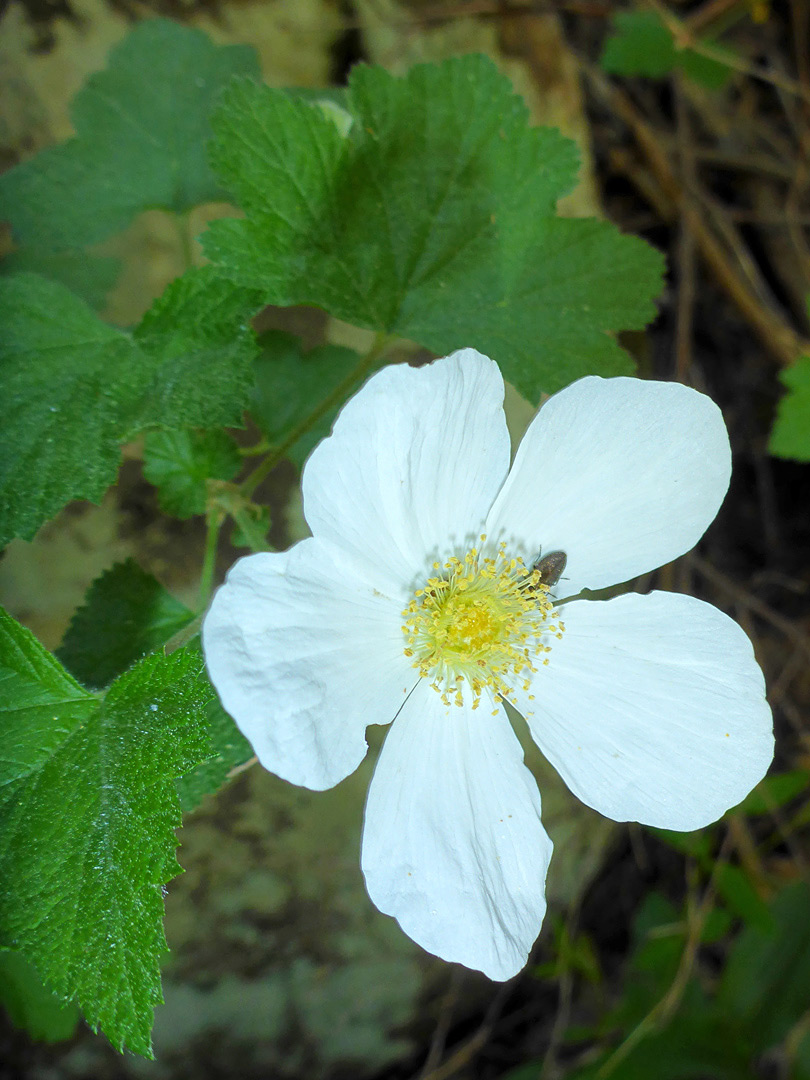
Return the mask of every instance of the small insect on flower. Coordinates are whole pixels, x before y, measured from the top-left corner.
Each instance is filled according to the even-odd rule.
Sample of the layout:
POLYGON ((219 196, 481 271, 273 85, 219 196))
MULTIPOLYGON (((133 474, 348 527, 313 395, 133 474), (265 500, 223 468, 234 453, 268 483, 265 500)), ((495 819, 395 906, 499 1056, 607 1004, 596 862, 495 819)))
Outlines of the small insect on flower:
POLYGON ((536 583, 552 588, 559 582, 567 562, 567 554, 562 551, 553 551, 543 556, 539 557, 532 567, 532 571, 537 573, 536 583))
POLYGON ((542 826, 540 794, 504 706, 519 711, 534 742, 580 800, 612 819, 689 832, 708 824, 739 802, 764 775, 773 756, 772 722, 762 675, 745 632, 724 613, 693 596, 659 591, 590 598, 669 562, 694 546, 717 513, 729 483, 732 456, 721 412, 707 396, 676 383, 585 377, 546 400, 513 458, 503 409, 504 383, 496 364, 471 348, 422 367, 390 366, 376 373, 340 413, 332 432, 311 454, 301 475, 304 513, 313 535, 284 552, 251 555, 235 564, 205 618, 201 632, 209 673, 224 706, 250 740, 261 764, 290 782, 322 791, 354 772, 367 752, 366 727, 390 724, 370 785, 364 819, 361 865, 370 898, 428 951, 503 980, 523 968, 545 915, 545 878, 553 843, 542 826))

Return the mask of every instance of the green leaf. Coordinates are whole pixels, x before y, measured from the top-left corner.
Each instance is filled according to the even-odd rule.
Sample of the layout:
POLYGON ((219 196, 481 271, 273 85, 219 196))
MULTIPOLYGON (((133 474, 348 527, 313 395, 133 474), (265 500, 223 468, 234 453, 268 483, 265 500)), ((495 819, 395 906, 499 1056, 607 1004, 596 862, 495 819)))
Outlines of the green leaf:
POLYGON ((215 97, 234 74, 260 75, 255 51, 247 46, 216 46, 200 31, 163 19, 140 22, 110 54, 108 68, 92 76, 71 104, 71 115, 77 137, 45 150, 0 177, 0 197, 18 243, 35 244, 56 251, 87 246, 125 228, 143 209, 159 208, 182 214, 198 204, 224 197, 206 161, 206 143, 210 135, 208 117, 215 97))
POLYGON ((714 843, 714 838, 711 832, 706 829, 697 830, 686 833, 651 827, 649 831, 667 844, 683 854, 691 856, 701 860, 708 858, 711 854, 714 843))
POLYGON ((0 880, 0 945, 22 951, 59 996, 76 999, 92 1027, 101 1027, 114 1046, 151 1055, 150 1034, 154 1008, 161 1000, 159 959, 166 949, 162 925, 164 884, 177 874, 175 829, 181 821, 174 781, 198 765, 209 753, 202 714, 212 697, 198 649, 186 648, 165 657, 154 653, 114 682, 103 701, 80 687, 32 635, 3 612, 0 616, 0 679, 4 685, 0 750, 0 880))
POLYGON ((0 264, 0 274, 34 273, 64 285, 97 311, 104 307, 107 295, 117 280, 120 269, 120 261, 110 257, 93 256, 77 251, 51 253, 32 248, 25 248, 6 255, 0 264))
POLYGON ((715 880, 717 893, 724 901, 731 912, 738 916, 748 925, 767 931, 772 925, 772 918, 766 904, 759 896, 743 870, 736 866, 722 864, 717 867, 715 880))
POLYGON ((356 120, 346 137, 320 109, 281 91, 237 79, 227 90, 213 119, 212 164, 246 211, 246 219, 214 222, 205 237, 205 249, 225 276, 263 291, 267 301, 282 305, 313 303, 354 324, 414 339, 437 353, 473 345, 498 360, 507 378, 531 401, 587 372, 613 373, 631 370, 631 362, 607 331, 641 326, 655 314, 651 299, 660 286, 661 257, 641 241, 621 235, 606 222, 554 218, 554 204, 573 184, 577 160, 574 145, 554 130, 529 128, 527 109, 492 63, 482 56, 466 56, 435 65, 416 66, 401 80, 376 67, 356 66, 351 74, 347 105, 356 120))
MULTIPOLYGON (((698 52, 692 49, 687 48, 677 51, 677 65, 692 81, 712 90, 720 90, 726 85, 733 74, 733 68, 717 59, 698 52)), ((710 45, 720 53, 726 54, 731 60, 736 55, 730 50, 719 46, 713 41, 707 39, 701 44, 710 45)))
POLYGON ((779 1041, 806 1010, 810 994, 810 920, 806 917, 810 903, 810 892, 806 883, 800 882, 781 890, 770 905, 770 920, 767 926, 750 925, 745 928, 731 951, 720 983, 718 1005, 723 1012, 735 1014, 751 1033, 760 1049, 768 1048, 779 1041))
POLYGON ((159 648, 194 618, 194 614, 164 589, 157 580, 138 566, 131 558, 104 572, 90 587, 83 605, 74 615, 57 656, 69 671, 86 686, 96 688, 104 687, 149 652, 159 648))
POLYGON ((158 425, 168 427, 238 425, 250 390, 255 342, 248 320, 256 309, 255 293, 231 287, 204 268, 177 279, 144 318, 133 337, 100 321, 80 299, 62 285, 28 273, 0 279, 0 376, 4 388, 0 408, 0 546, 16 535, 29 539, 39 526, 73 498, 98 501, 116 476, 122 442, 144 428, 158 425))
POLYGON ((655 12, 628 11, 615 13, 611 21, 611 35, 606 39, 600 61, 601 66, 607 73, 625 76, 639 75, 653 78, 662 77, 670 73, 676 65, 676 52, 672 35, 655 12))
POLYGON ((231 436, 221 429, 202 431, 186 429, 182 431, 156 431, 147 433, 144 452, 144 475, 158 490, 160 506, 165 513, 183 519, 206 512, 207 479, 232 480, 243 464, 237 445, 231 436))
POLYGON ((789 392, 778 403, 777 413, 768 448, 770 453, 776 456, 794 459, 805 462, 810 461, 810 356, 801 357, 792 367, 784 369, 780 374, 780 379, 789 392))
POLYGON ((68 1039, 72 1036, 79 1020, 79 1012, 75 1005, 65 1003, 44 985, 33 966, 18 952, 0 950, 0 999, 15 1027, 27 1031, 33 1039, 49 1042, 56 1042, 68 1039))
MULTIPOLYGON (((249 409, 257 424, 273 445, 280 447, 300 423, 347 380, 363 359, 353 350, 335 345, 323 345, 304 353, 299 338, 279 331, 267 331, 258 339, 261 350, 254 363, 255 381, 249 409)), ((300 468, 313 446, 328 434, 341 402, 336 402, 313 426, 290 447, 286 455, 300 468)))
POLYGON ((805 770, 800 769, 765 777, 730 814, 755 815, 768 813, 783 806, 807 789, 809 777, 805 770))
POLYGON ((231 426, 242 427, 242 411, 248 400, 253 378, 252 363, 257 351, 256 338, 249 321, 262 305, 260 293, 252 290, 235 287, 216 276, 209 266, 191 270, 173 281, 147 312, 134 331, 134 340, 147 359, 150 379, 142 414, 135 423, 139 429, 151 425, 167 428, 231 426))
POLYGON ((242 509, 241 526, 238 521, 234 523, 231 533, 230 541, 233 547, 246 547, 255 550, 257 541, 264 545, 271 525, 271 516, 269 507, 247 502, 242 509))
POLYGON ((0 368, 4 390, 0 403, 0 546, 16 535, 29 539, 39 526, 72 498, 99 499, 115 477, 120 454, 119 441, 125 433, 130 416, 139 414, 144 388, 143 373, 133 361, 133 347, 127 335, 101 322, 77 297, 62 285, 29 274, 0 279, 0 323, 4 328, 0 343, 0 368))
MULTIPOLYGON (((612 33, 606 40, 600 61, 601 67, 608 73, 625 76, 641 76, 651 78, 662 78, 679 68, 691 80, 710 89, 721 89, 733 73, 728 65, 689 48, 677 48, 671 32, 655 12, 647 11, 616 12, 611 21, 612 33)), ((733 59, 732 51, 718 46, 707 38, 702 44, 709 45, 733 59)))
POLYGON ((216 792, 225 782, 232 769, 245 763, 253 757, 253 749, 239 731, 234 722, 222 708, 217 699, 212 696, 205 713, 212 756, 186 775, 176 781, 181 807, 184 814, 197 808, 205 796, 216 792))

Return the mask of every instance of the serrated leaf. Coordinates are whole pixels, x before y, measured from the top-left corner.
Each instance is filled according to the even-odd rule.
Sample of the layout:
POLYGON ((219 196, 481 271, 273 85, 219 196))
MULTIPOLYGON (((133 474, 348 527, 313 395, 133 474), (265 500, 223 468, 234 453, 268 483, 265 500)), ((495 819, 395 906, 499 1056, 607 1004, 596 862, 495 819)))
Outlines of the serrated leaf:
POLYGON ((0 546, 16 535, 29 539, 40 525, 72 498, 98 499, 115 478, 120 454, 119 442, 127 430, 131 416, 139 415, 145 387, 142 369, 134 361, 133 345, 127 335, 101 322, 81 300, 63 286, 30 274, 0 279, 0 323, 4 328, 0 343, 0 369, 4 391, 0 401, 0 546))
POLYGON ((111 257, 94 256, 78 251, 51 253, 32 248, 27 248, 9 253, 0 263, 0 271, 3 275, 23 273, 33 273, 65 285, 97 312, 104 307, 107 295, 117 280, 121 265, 119 260, 111 257))
POLYGON ((93 244, 126 227, 143 210, 154 207, 182 213, 202 203, 223 197, 207 163, 205 146, 210 134, 208 116, 215 97, 234 74, 259 75, 256 52, 248 46, 215 46, 203 32, 163 19, 141 21, 110 54, 107 69, 92 75, 70 106, 77 137, 43 151, 0 177, 0 201, 18 242, 38 244, 56 251, 93 244))
POLYGON ((0 279, 0 374, 4 392, 0 401, 0 546, 16 535, 29 539, 40 525, 73 498, 98 501, 116 476, 121 442, 146 427, 239 425, 251 384, 255 337, 247 322, 255 310, 255 293, 230 286, 203 268, 176 280, 145 317, 133 337, 102 322, 82 301, 62 285, 28 273, 0 279))
POLYGON ((74 615, 57 656, 69 671, 87 687, 103 688, 148 653, 164 645, 172 636, 191 622, 195 615, 166 591, 157 580, 138 566, 131 558, 104 572, 91 586, 82 605, 74 615))
POLYGON ((18 952, 0 950, 0 1000, 15 1027, 27 1031, 33 1039, 49 1042, 56 1042, 70 1038, 73 1034, 80 1018, 78 1009, 71 1003, 66 1004, 44 985, 33 966, 18 952))
MULTIPOLYGON (((260 352, 254 363, 255 380, 250 403, 251 414, 259 427, 273 445, 282 445, 295 429, 335 391, 361 363, 362 358, 351 349, 333 345, 319 346, 305 353, 298 338, 280 331, 267 331, 259 338, 260 352)), ((287 456, 300 467, 315 444, 328 434, 341 402, 336 402, 316 423, 289 448, 287 456)))
POLYGON ((205 796, 215 793, 225 782, 232 769, 250 760, 253 756, 253 750, 216 698, 212 697, 206 709, 206 721, 212 756, 175 782, 183 814, 188 813, 197 808, 205 796))
POLYGON ((164 512, 181 519, 205 513, 207 494, 206 480, 211 479, 232 480, 243 463, 238 447, 231 436, 221 429, 203 431, 186 429, 182 431, 156 431, 147 433, 144 450, 144 475, 158 490, 159 503, 164 512))
POLYGON ((209 755, 203 713, 212 696, 198 649, 186 648, 166 657, 152 654, 114 683, 103 701, 81 688, 29 632, 0 611, 0 677, 3 687, 0 757, 0 880, 0 945, 24 952, 57 994, 77 1001, 92 1027, 101 1027, 114 1046, 150 1056, 153 1010, 161 999, 159 960, 166 948, 162 925, 164 884, 177 873, 175 828, 181 823, 175 781, 209 755))
POLYGON ((150 379, 142 414, 137 421, 138 428, 154 425, 166 428, 230 426, 242 427, 242 411, 248 399, 253 378, 252 363, 258 350, 250 319, 262 306, 260 294, 254 290, 235 287, 219 278, 209 266, 187 272, 172 282, 146 313, 134 332, 134 340, 149 361, 150 379))
POLYGON ((780 374, 780 379, 788 391, 778 403, 777 413, 768 448, 770 453, 776 456, 803 461, 810 461, 810 355, 800 358, 792 367, 784 369, 780 374))
POLYGON ((282 92, 239 79, 228 88, 214 119, 213 165, 245 210, 246 219, 214 222, 205 238, 205 249, 227 277, 264 291, 267 301, 279 304, 313 303, 354 324, 411 338, 439 353, 472 344, 499 361, 507 377, 530 401, 588 372, 614 373, 631 369, 630 360, 607 331, 642 326, 654 313, 652 297, 660 285, 661 257, 641 241, 623 236, 605 222, 554 219, 554 204, 573 184, 576 165, 575 145, 554 130, 529 128, 526 106, 484 56, 466 56, 435 65, 417 66, 399 80, 378 67, 356 66, 351 75, 346 105, 356 120, 346 136, 317 108, 282 92))

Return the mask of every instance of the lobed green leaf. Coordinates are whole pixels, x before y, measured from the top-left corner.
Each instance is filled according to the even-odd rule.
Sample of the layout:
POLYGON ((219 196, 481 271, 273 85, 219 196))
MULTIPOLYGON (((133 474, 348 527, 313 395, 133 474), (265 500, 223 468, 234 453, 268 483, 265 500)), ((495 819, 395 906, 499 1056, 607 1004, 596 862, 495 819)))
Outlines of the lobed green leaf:
POLYGON ((147 434, 144 449, 144 475, 158 490, 159 503, 165 513, 183 519, 205 513, 208 479, 231 480, 241 468, 242 458, 237 445, 231 436, 221 429, 206 431, 184 429, 180 431, 155 431, 147 434))
POLYGON ((345 104, 355 119, 346 135, 323 110, 285 92, 238 79, 225 92, 214 119, 213 167, 244 208, 246 219, 215 221, 204 239, 206 251, 228 278, 263 291, 268 302, 285 305, 309 302, 358 325, 410 338, 439 353, 472 344, 499 361, 507 378, 531 401, 587 372, 613 373, 632 369, 630 360, 608 334, 613 329, 640 327, 654 315, 652 297, 660 286, 661 257, 641 241, 621 235, 608 223, 555 219, 554 204, 574 183, 577 159, 575 145, 554 130, 530 128, 525 104, 484 56, 466 56, 435 65, 416 66, 399 80, 378 67, 357 66, 352 72, 345 104))
POLYGON ((210 135, 209 114, 216 96, 235 74, 259 76, 256 52, 248 46, 217 46, 202 32, 165 19, 141 21, 110 54, 107 69, 92 75, 72 103, 71 114, 77 137, 45 150, 0 177, 0 201, 18 244, 32 244, 58 251, 91 245, 126 227, 141 211, 154 207, 183 214, 194 206, 224 197, 206 160, 206 142, 210 135))
POLYGON ((104 323, 64 285, 28 273, 0 279, 0 323, 5 327, 0 346, 0 376, 5 387, 0 406, 0 546, 15 536, 30 538, 41 524, 72 499, 82 498, 98 501, 115 478, 120 456, 120 443, 146 427, 238 425, 250 391, 255 340, 248 321, 258 303, 255 292, 230 286, 204 267, 176 280, 146 315, 133 336, 104 323))

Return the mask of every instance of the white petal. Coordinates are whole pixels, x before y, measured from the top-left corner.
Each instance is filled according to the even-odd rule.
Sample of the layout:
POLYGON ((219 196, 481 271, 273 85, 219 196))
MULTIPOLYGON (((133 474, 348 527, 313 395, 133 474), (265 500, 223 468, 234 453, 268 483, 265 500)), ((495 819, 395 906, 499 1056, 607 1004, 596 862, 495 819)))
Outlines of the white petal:
POLYGON ((418 369, 403 365, 388 366, 372 377, 344 407, 335 424, 332 435, 320 443, 306 463, 302 480, 305 517, 314 535, 332 541, 362 560, 370 580, 411 583, 423 574, 433 559, 446 556, 451 543, 477 539, 488 511, 508 471, 510 448, 503 409, 504 383, 496 364, 470 348, 418 369))
POLYGON ((644 381, 640 379, 585 377, 547 400, 524 436, 508 478, 490 514, 486 530, 493 538, 507 539, 528 554, 564 550, 569 559, 557 594, 571 596, 583 588, 598 589, 625 581, 676 558, 694 546, 714 518, 724 498, 730 478, 730 448, 722 414, 710 398, 680 384, 644 381))
POLYGON ((414 683, 416 674, 404 654, 401 621, 402 599, 375 593, 341 555, 315 539, 307 539, 283 554, 258 554, 239 559, 216 594, 203 623, 202 638, 209 674, 225 708, 251 743, 262 765, 286 780, 320 791, 351 774, 366 754, 365 726, 390 723, 414 683))
POLYGON ((544 879, 553 846, 540 821, 540 799, 536 782, 523 763, 522 751, 502 708, 493 717, 491 704, 483 700, 479 709, 442 704, 438 695, 423 679, 387 734, 369 791, 363 838, 362 866, 369 895, 379 909, 397 919, 404 932, 433 954, 478 970, 499 981, 512 977, 524 966, 545 914, 544 879))
POLYGON ((632 820, 669 829, 689 831, 711 823, 745 797, 766 773, 773 756, 772 716, 765 695, 764 681, 748 638, 737 624, 713 606, 686 595, 655 591, 647 596, 631 593, 606 601, 578 600, 563 606, 563 640, 553 642, 547 667, 542 667, 532 681, 533 702, 520 690, 515 695, 537 744, 581 801, 616 821, 632 820))

